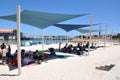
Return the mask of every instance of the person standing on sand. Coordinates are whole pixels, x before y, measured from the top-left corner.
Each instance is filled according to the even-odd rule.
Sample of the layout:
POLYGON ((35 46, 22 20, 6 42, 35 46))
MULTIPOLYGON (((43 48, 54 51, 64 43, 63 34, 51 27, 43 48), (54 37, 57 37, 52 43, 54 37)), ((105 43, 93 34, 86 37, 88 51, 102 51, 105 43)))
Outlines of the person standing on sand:
POLYGON ((7 54, 6 47, 6 46, 3 42, 1 46, 2 52, 2 63, 5 64, 6 64, 6 52, 7 54))

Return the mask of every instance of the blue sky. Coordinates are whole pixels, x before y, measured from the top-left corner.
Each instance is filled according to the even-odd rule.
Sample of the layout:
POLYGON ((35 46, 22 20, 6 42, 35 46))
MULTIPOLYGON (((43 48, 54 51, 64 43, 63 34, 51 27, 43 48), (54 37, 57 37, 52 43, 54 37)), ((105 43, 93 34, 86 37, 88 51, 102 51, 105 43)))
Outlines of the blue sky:
MULTIPOLYGON (((16 13, 16 9, 17 5, 21 5, 21 9, 23 10, 25 9, 37 11, 46 12, 56 13, 69 14, 80 14, 89 13, 87 14, 93 13, 94 17, 93 18, 93 23, 108 23, 108 33, 120 33, 120 8, 119 10, 120 4, 119 6, 120 0, 0 0, 0 16, 14 14, 16 13)), ((21 24, 21 31, 26 34, 24 35, 31 36, 40 36, 41 34, 41 29, 33 27, 34 26, 24 25, 26 24, 21 24)), ((62 22, 63 23, 72 24, 70 23, 77 24, 90 24, 90 15, 86 15, 88 16, 85 16, 69 20, 62 22)), ((44 29, 44 34, 47 35, 66 35, 66 32, 64 30, 57 28, 53 26, 47 27, 49 28, 44 29)), ((16 29, 16 23, 14 22, 4 20, 0 20, 0 28, 12 28, 16 29)), ((80 33, 76 31, 73 30, 68 33, 71 36, 75 36, 80 35, 80 33)), ((99 26, 94 26, 93 29, 99 29, 99 26)), ((102 27, 103 31, 105 28, 105 24, 103 24, 102 27)), ((97 34, 99 33, 95 33, 93 34, 97 34)), ((88 27, 87 29, 89 29, 88 27)))

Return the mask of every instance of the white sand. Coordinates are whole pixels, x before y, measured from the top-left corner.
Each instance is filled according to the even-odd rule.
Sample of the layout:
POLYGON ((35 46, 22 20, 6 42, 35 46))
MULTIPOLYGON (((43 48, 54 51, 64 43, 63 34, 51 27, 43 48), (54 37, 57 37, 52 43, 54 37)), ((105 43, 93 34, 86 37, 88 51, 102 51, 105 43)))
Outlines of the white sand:
MULTIPOLYGON (((100 48, 96 50, 90 52, 89 56, 78 56, 76 55, 63 53, 57 52, 57 54, 62 54, 72 56, 65 59, 56 59, 47 61, 47 64, 46 62, 42 62, 42 64, 33 66, 26 66, 22 68, 22 75, 20 76, 9 76, 13 74, 17 75, 18 71, 17 69, 13 70, 14 71, 9 71, 7 66, 0 65, 0 80, 120 80, 120 75, 116 75, 119 73, 120 73, 120 53, 119 55, 120 50, 120 46, 111 46, 113 47, 108 47, 103 50, 103 48, 100 48), (107 64, 115 64, 115 67, 109 71, 104 71, 95 69, 95 67, 102 66, 100 65, 105 65, 107 64), (107 77, 111 77, 110 79, 107 77), (113 75, 114 73, 114 76, 110 76, 113 75), (8 76, 5 76, 6 75, 8 76)), ((37 44, 36 48, 35 46, 28 47, 25 49, 32 50, 41 49, 39 44, 38 46, 37 44)), ((54 47, 58 48, 59 47, 58 44, 54 44, 45 46, 46 49, 53 46, 54 47)), ((13 45, 12 48, 16 49, 15 45, 14 47, 13 45)))
MULTIPOLYGON (((42 44, 36 44, 38 45, 26 46, 28 47, 22 46, 21 49, 22 49, 34 51, 37 50, 42 50, 42 44)), ((53 47, 53 48, 57 48, 58 50, 59 46, 59 43, 51 43, 53 44, 45 45, 44 43, 44 50, 48 50, 48 48, 53 47)), ((16 52, 14 51, 17 50, 17 45, 11 45, 12 51, 12 53, 16 52)), ((65 46, 65 43, 62 43, 61 47, 65 46)))

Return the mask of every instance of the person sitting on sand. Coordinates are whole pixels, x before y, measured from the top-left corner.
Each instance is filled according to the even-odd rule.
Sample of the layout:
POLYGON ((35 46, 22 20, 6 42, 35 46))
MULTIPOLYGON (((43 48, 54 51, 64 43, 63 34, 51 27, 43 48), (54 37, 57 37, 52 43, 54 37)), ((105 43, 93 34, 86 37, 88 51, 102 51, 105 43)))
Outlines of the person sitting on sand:
POLYGON ((83 45, 81 41, 80 43, 78 43, 77 47, 78 49, 77 55, 78 53, 78 55, 82 55, 83 53, 83 45))
POLYGON ((30 49, 28 53, 30 58, 33 59, 33 53, 30 49))
POLYGON ((90 41, 88 41, 85 46, 87 48, 89 48, 89 44, 90 46, 89 42, 90 41))
POLYGON ((56 55, 54 48, 49 48, 50 54, 50 56, 55 57, 53 56, 57 56, 56 55))
POLYGON ((24 58, 26 53, 24 49, 22 49, 21 52, 21 57, 24 58))
POLYGON ((81 52, 82 50, 83 45, 81 41, 80 43, 78 43, 77 47, 78 47, 81 52))
POLYGON ((89 47, 92 49, 96 49, 97 48, 95 43, 92 42, 92 45, 89 47))
POLYGON ((73 45, 71 43, 67 48, 67 52, 70 53, 73 51, 73 45))
POLYGON ((67 52, 68 43, 66 43, 62 50, 63 52, 67 52))
POLYGON ((18 62, 17 59, 17 55, 16 54, 17 50, 16 49, 15 56, 10 60, 9 64, 15 67, 17 67, 18 63, 17 65, 18 62))
POLYGON ((13 55, 13 57, 14 59, 17 55, 17 50, 16 50, 13 55))
POLYGON ((34 53, 33 51, 33 58, 34 60, 38 60, 38 51, 37 49, 34 53))
POLYGON ((33 61, 29 56, 30 55, 26 54, 22 62, 23 65, 27 65, 34 62, 33 61))
POLYGON ((33 51, 33 58, 36 63, 40 64, 43 59, 43 56, 39 54, 39 51, 37 49, 34 53, 33 51))
POLYGON ((7 52, 7 56, 9 59, 12 58, 11 50, 11 46, 9 45, 8 44, 7 52))
POLYGON ((61 49, 61 44, 63 43, 59 43, 59 52, 61 49))

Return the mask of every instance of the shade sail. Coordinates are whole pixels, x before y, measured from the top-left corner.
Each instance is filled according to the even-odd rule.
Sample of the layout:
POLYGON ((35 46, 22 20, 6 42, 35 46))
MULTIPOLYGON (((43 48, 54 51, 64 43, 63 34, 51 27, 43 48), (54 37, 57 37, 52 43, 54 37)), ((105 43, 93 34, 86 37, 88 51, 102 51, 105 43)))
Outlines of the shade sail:
MULTIPOLYGON (((81 33, 89 33, 90 31, 91 30, 83 29, 77 29, 75 30, 81 33)), ((92 32, 100 32, 100 30, 92 30, 92 32)))
MULTIPOLYGON (((68 32, 72 30, 74 30, 80 28, 89 27, 91 25, 89 24, 54 24, 54 26, 61 28, 68 32)), ((93 26, 95 25, 99 25, 97 24, 93 24, 93 26)))
MULTIPOLYGON (((54 24, 64 21, 70 19, 78 17, 88 15, 86 14, 75 14, 77 15, 69 14, 57 14, 49 13, 41 12, 26 10, 25 10, 21 12, 21 23, 27 24, 32 26, 37 27, 41 29, 43 29, 54 24)), ((14 21, 16 21, 16 14, 12 15, 4 16, 0 16, 1 20, 2 19, 14 21)))

